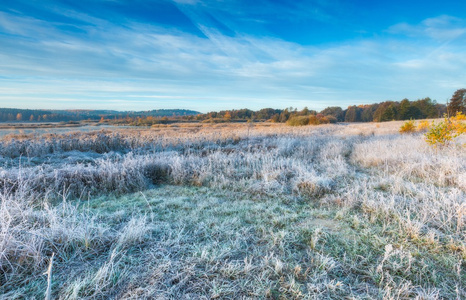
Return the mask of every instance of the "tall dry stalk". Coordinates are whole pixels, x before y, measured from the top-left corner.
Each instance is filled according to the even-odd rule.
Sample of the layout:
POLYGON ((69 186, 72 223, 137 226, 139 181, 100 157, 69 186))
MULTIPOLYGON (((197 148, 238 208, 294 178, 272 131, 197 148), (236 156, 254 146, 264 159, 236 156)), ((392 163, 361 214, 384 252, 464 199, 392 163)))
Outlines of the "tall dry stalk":
POLYGON ((52 272, 53 260, 55 253, 52 253, 47 271, 47 272, 44 273, 44 275, 47 275, 47 289, 45 295, 45 300, 51 300, 51 292, 52 276, 52 272))

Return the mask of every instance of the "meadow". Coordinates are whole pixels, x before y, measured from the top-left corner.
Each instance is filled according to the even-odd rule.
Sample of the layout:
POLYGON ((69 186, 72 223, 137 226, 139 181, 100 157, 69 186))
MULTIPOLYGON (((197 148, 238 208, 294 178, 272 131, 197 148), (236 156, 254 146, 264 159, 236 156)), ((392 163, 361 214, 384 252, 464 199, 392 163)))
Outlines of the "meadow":
POLYGON ((115 128, 86 132, 61 132, 10 134, 0 139, 0 299, 44 299, 48 288, 53 299, 466 299, 466 156, 464 135, 446 146, 434 147, 425 142, 423 133, 402 134, 398 132, 402 122, 381 123, 340 124, 294 127, 274 123, 190 124, 161 125, 150 128, 115 128))

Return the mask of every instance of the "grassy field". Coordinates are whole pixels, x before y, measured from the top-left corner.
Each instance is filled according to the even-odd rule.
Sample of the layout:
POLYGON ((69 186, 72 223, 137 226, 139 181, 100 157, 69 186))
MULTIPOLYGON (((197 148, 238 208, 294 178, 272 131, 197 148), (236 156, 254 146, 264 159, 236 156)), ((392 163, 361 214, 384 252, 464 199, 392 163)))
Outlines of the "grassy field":
POLYGON ((0 141, 0 299, 43 299, 48 286, 53 299, 466 299, 466 154, 463 137, 448 146, 433 147, 425 142, 422 133, 399 135, 400 122, 347 124, 293 127, 277 124, 187 124, 163 125, 149 129, 133 129, 9 136, 0 141), (43 275, 50 266, 52 276, 43 275))

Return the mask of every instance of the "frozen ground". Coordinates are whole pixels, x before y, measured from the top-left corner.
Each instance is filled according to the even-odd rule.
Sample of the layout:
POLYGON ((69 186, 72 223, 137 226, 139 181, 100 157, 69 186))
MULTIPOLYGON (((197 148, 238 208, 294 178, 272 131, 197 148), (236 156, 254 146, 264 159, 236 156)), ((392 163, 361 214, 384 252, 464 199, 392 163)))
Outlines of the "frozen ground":
POLYGON ((398 134, 399 122, 331 125, 311 127, 288 127, 274 124, 262 125, 240 124, 163 126, 147 130, 112 130, 84 133, 53 134, 4 138, 1 142, 0 292, 5 299, 42 298, 47 287, 46 270, 53 252, 52 295, 58 299, 206 299, 210 298, 229 299, 406 299, 460 299, 466 297, 466 276, 464 272, 466 255, 466 152, 463 146, 453 145, 443 148, 433 148, 425 143, 422 134, 402 135, 398 134))

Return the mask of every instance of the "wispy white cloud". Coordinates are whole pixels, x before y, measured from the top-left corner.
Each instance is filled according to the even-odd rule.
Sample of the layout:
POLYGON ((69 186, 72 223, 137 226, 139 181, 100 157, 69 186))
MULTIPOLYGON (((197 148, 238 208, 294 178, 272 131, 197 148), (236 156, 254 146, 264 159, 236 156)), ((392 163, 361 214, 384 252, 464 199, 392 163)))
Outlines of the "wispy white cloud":
POLYGON ((229 23, 224 25, 236 34, 225 34, 211 23, 206 15, 193 3, 177 1, 183 11, 204 34, 207 38, 159 26, 127 20, 120 24, 65 9, 64 15, 77 17, 83 23, 75 25, 82 33, 72 35, 47 21, 0 11, 0 30, 6 34, 0 36, 0 74, 6 76, 0 80, 0 106, 63 107, 83 107, 98 104, 99 108, 140 109, 180 107, 205 111, 220 109, 247 107, 255 109, 266 107, 308 106, 320 110, 328 105, 348 105, 358 103, 368 103, 390 99, 398 100, 407 97, 413 99, 427 96, 442 101, 466 81, 464 52, 465 44, 460 38, 464 33, 463 20, 444 16, 424 20, 419 24, 397 24, 387 29, 387 37, 347 41, 329 45, 305 46, 272 37, 257 36, 242 32, 229 23), (400 34, 411 38, 399 38, 400 34))
POLYGON ((420 38, 427 37, 442 42, 458 39, 466 33, 466 22, 465 20, 454 17, 442 15, 438 17, 426 19, 419 24, 415 24, 401 23, 391 26, 388 30, 389 33, 406 35, 412 38, 420 38))

